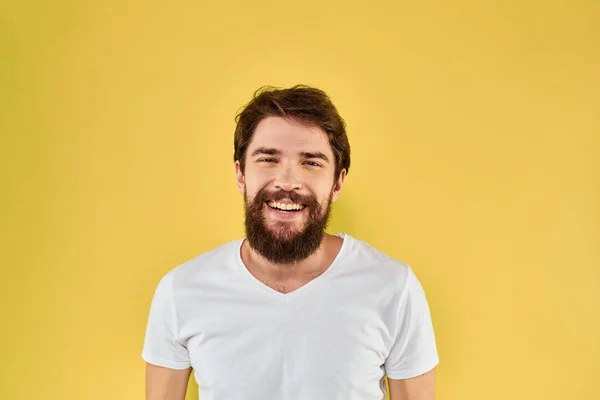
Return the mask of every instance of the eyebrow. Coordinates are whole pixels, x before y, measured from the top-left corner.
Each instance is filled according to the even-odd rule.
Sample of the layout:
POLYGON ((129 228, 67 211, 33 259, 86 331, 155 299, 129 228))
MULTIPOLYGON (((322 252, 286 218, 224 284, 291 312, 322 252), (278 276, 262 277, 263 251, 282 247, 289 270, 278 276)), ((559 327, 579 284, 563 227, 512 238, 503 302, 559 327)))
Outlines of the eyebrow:
POLYGON ((251 157, 253 157, 260 154, 273 155, 281 155, 281 151, 277 149, 273 148, 260 147, 256 149, 251 153, 251 157))
MULTIPOLYGON (((251 157, 258 155, 281 155, 282 153, 279 149, 273 148, 260 147, 251 152, 251 157)), ((328 157, 324 153, 320 152, 300 152, 299 155, 305 158, 316 159, 321 159, 329 163, 330 161, 328 157)))
POLYGON ((327 156, 321 152, 301 152, 300 155, 305 158, 316 159, 321 159, 329 163, 329 160, 327 156))

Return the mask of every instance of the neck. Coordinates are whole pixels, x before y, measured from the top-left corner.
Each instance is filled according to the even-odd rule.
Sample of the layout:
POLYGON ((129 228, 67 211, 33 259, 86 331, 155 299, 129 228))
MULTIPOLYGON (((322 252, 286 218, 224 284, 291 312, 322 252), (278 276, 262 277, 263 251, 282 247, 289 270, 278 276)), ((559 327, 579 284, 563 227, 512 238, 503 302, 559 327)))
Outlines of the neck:
POLYGON ((291 264, 281 264, 273 263, 267 260, 254 250, 249 244, 246 239, 242 245, 241 254, 244 263, 248 269, 266 278, 280 282, 285 282, 304 279, 307 277, 313 277, 322 273, 332 263, 340 249, 343 240, 336 236, 325 233, 321 242, 317 250, 307 258, 299 262, 291 264))

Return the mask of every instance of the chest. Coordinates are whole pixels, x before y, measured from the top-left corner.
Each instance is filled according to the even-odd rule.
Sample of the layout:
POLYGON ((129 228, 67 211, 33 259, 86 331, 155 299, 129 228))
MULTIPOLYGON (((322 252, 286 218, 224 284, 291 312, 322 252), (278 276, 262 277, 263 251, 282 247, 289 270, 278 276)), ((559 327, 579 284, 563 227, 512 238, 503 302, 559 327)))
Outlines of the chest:
POLYGON ((383 364, 391 345, 391 333, 385 317, 372 299, 337 299, 325 297, 320 299, 312 297, 310 301, 289 301, 261 302, 236 300, 215 302, 208 308, 188 309, 183 319, 182 332, 187 339, 187 344, 198 385, 205 390, 218 392, 224 398, 236 398, 234 393, 227 391, 259 391, 256 397, 273 398, 287 394, 268 392, 272 390, 286 390, 299 391, 322 390, 299 398, 322 398, 324 388, 338 394, 353 390, 379 390, 378 383, 383 376, 383 364), (231 376, 244 377, 232 387, 229 380, 231 376))

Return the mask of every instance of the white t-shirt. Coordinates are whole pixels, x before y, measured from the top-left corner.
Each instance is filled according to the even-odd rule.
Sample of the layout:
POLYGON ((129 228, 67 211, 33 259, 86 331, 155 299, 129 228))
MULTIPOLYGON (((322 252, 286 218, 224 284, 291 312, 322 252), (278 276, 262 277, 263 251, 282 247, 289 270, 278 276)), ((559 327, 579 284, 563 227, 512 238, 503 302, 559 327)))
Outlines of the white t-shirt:
POLYGON ((236 240, 194 258, 169 271, 159 282, 151 305, 142 356, 148 363, 174 369, 193 368, 201 400, 385 400, 384 374, 393 379, 405 379, 431 371, 439 362, 429 308, 422 286, 408 265, 390 257, 348 234, 342 233, 343 244, 335 260, 324 273, 291 293, 283 294, 267 286, 254 277, 243 264, 240 251, 243 239, 236 240))

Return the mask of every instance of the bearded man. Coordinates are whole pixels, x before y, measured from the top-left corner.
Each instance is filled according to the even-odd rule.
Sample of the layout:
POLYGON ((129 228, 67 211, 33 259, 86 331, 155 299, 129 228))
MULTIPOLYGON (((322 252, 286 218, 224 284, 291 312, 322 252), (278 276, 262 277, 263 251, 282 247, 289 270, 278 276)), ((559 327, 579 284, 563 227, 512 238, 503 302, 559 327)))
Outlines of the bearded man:
POLYGON ((435 368, 439 361, 429 307, 422 287, 410 266, 345 233, 334 235, 326 233, 332 203, 338 199, 350 166, 350 148, 343 120, 325 92, 316 88, 300 85, 287 89, 261 88, 237 116, 234 140, 234 159, 237 185, 245 204, 245 238, 232 241, 194 258, 170 270, 158 283, 151 305, 142 356, 146 363, 146 400, 184 400, 190 375, 193 369, 201 400, 382 400, 386 398, 385 377, 388 377, 390 400, 434 400, 435 368))

